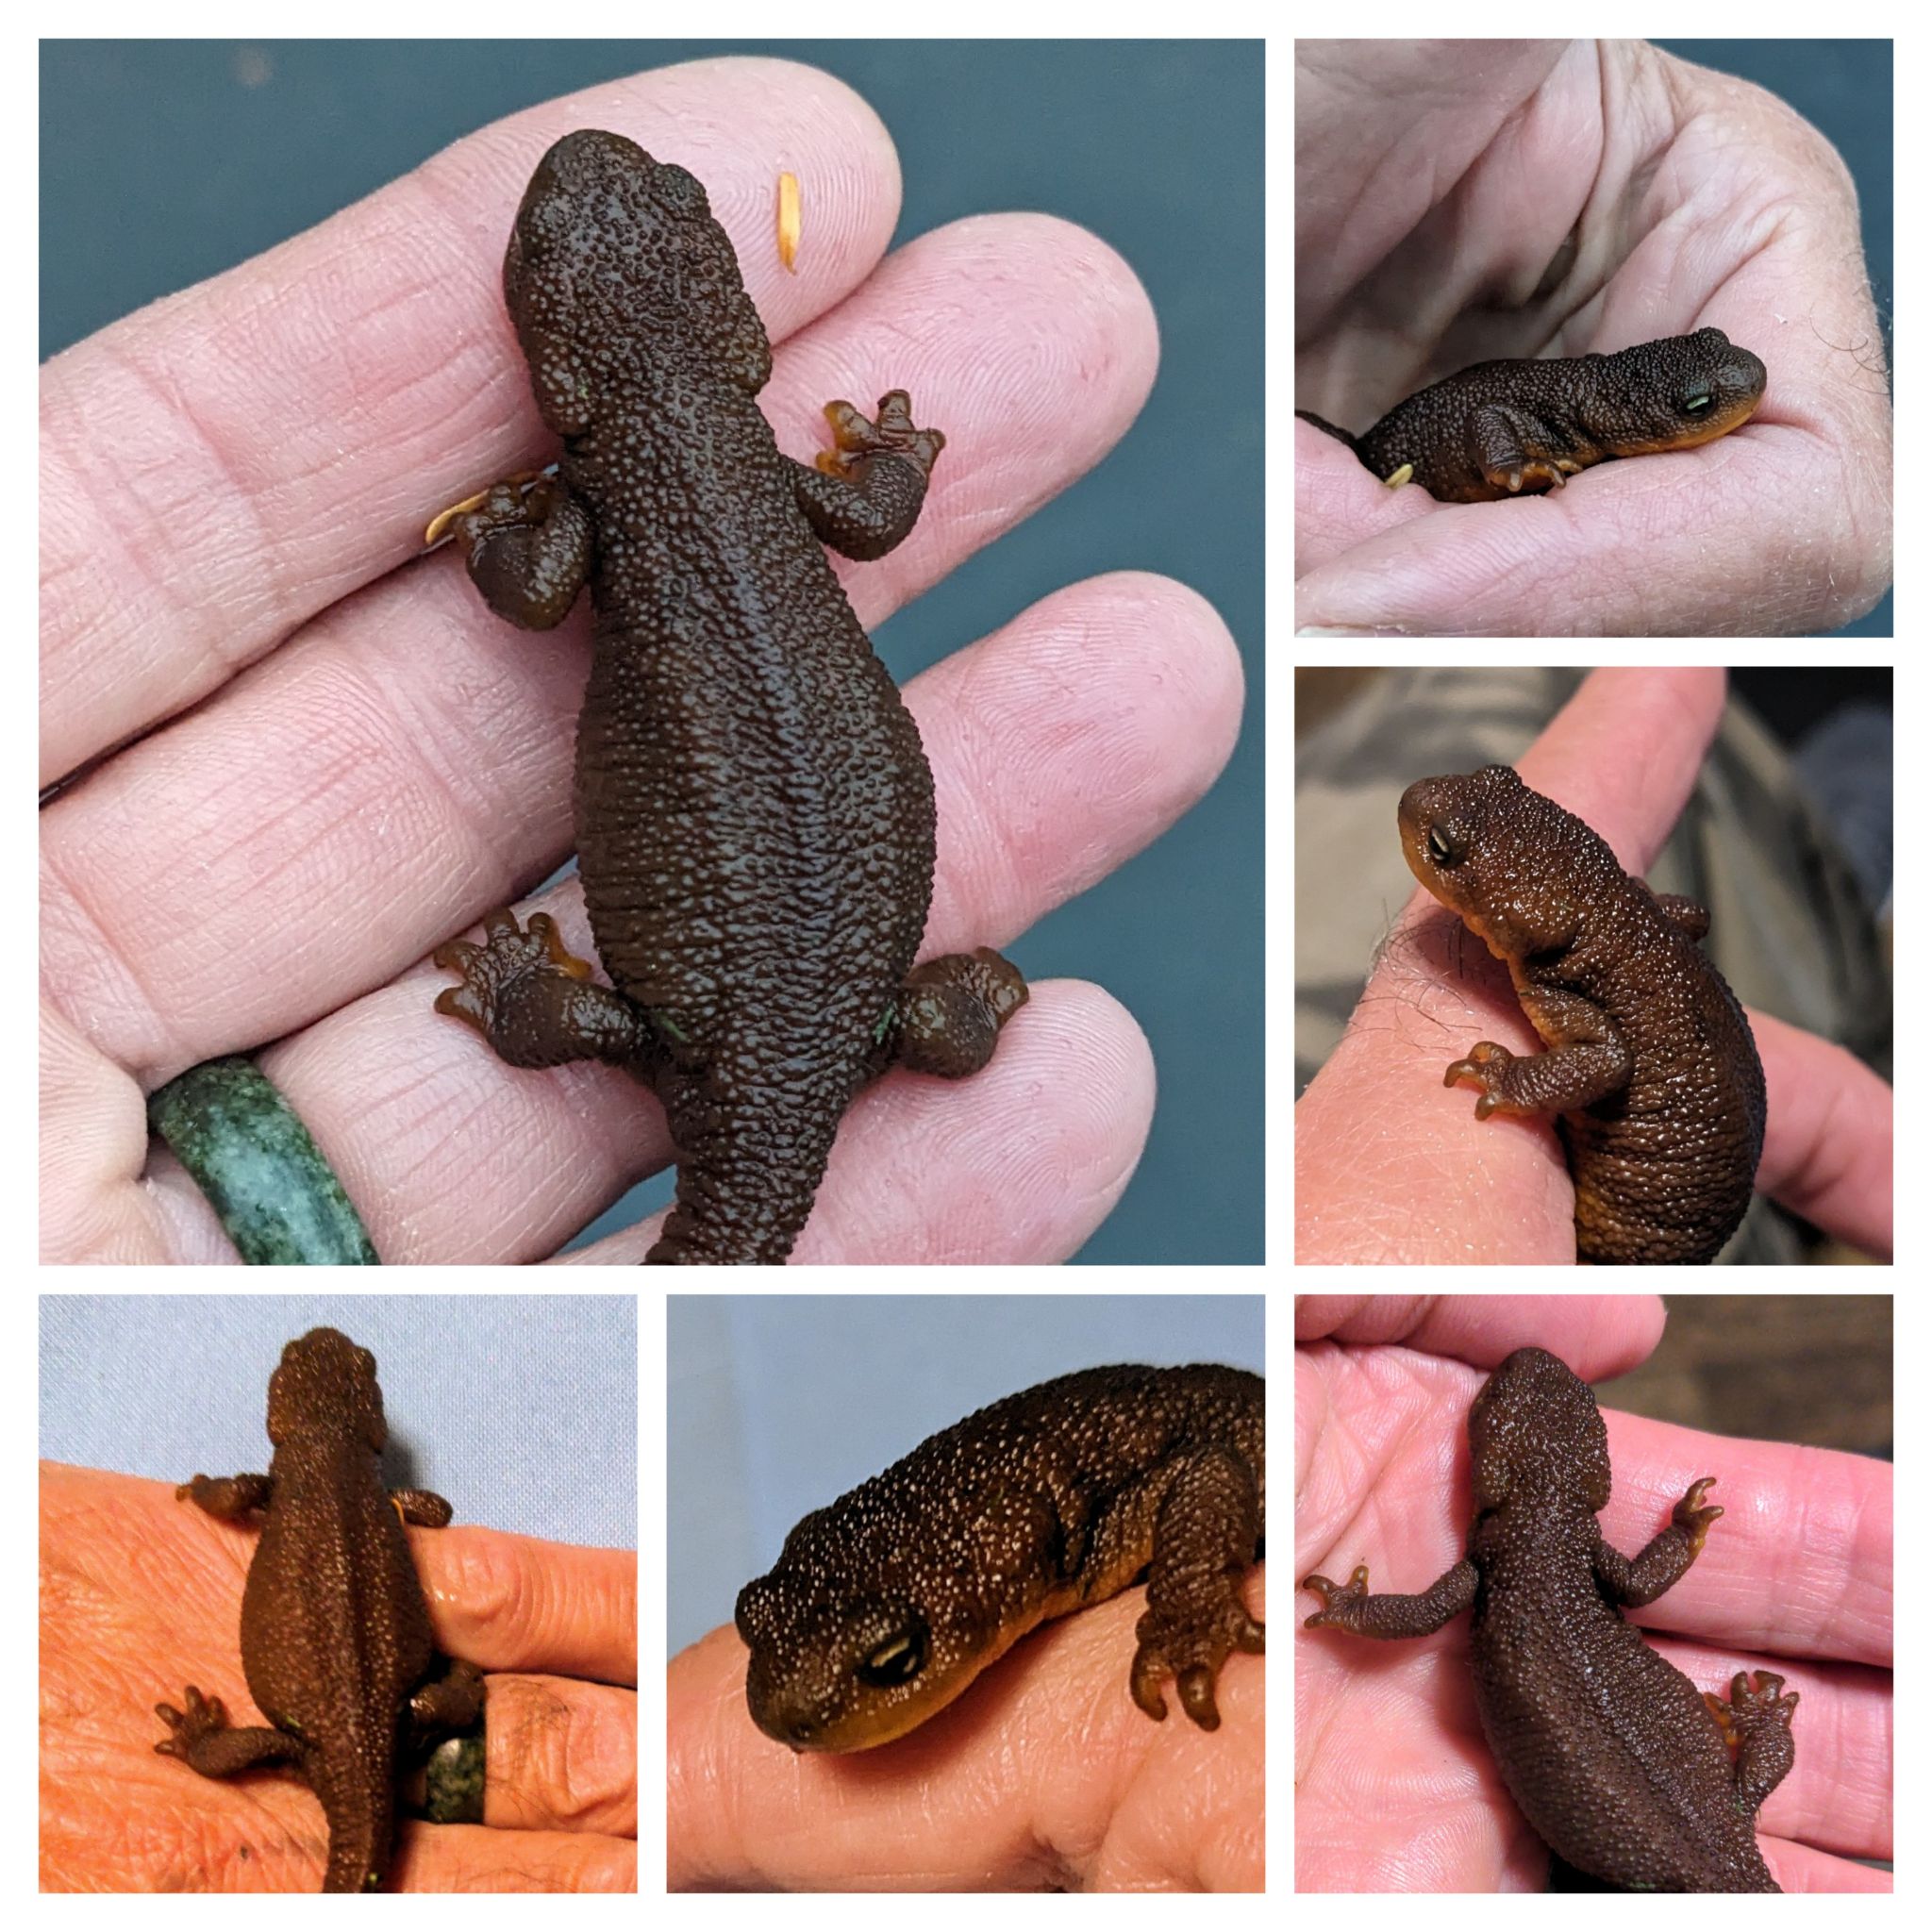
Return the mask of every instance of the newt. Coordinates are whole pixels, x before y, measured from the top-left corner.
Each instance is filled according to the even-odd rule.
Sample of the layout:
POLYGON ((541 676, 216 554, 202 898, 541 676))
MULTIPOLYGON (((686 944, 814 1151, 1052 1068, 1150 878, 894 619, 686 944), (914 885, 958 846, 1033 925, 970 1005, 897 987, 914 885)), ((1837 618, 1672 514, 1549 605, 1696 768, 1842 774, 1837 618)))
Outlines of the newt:
POLYGON ((1570 358, 1516 358, 1476 363, 1405 398, 1358 437, 1304 409, 1295 414, 1347 444, 1368 469, 1392 487, 1413 479, 1441 502, 1485 503, 1562 487, 1567 477, 1603 460, 1692 448, 1730 432, 1751 418, 1763 395, 1768 376, 1763 361, 1713 326, 1614 352, 1570 358))
POLYGON ((980 1673, 1040 1624, 1112 1597, 1145 1576, 1148 1593, 1127 1684, 1134 1705, 1158 1723, 1168 1713, 1161 1684, 1173 1677, 1184 1713, 1204 1731, 1218 1728, 1217 1679, 1230 1652, 1262 1652, 1265 1631, 1242 1603, 1243 1577, 1262 1550, 1264 1497, 1264 1380, 1229 1366, 1109 1366, 1066 1374, 990 1405, 930 1438, 886 1471, 798 1522, 771 1572, 746 1584, 736 1601, 736 1628, 748 1647, 746 1702, 758 1728, 796 1751, 851 1752, 896 1740, 954 1701, 980 1673))
POLYGON ((543 423, 563 441, 556 475, 506 478, 451 523, 473 579, 496 615, 530 630, 558 625, 587 584, 593 614, 593 658, 578 728, 574 812, 584 901, 608 988, 565 949, 550 918, 491 914, 482 946, 455 941, 434 958, 463 975, 435 1005, 474 1026, 508 1064, 537 1069, 591 1058, 623 1069, 662 1101, 678 1164, 676 1199, 649 1263, 782 1262, 808 1214, 841 1117, 859 1088, 894 1065, 951 1078, 977 1072, 1027 991, 1019 971, 990 947, 914 963, 928 915, 935 861, 934 785, 915 725, 825 558, 823 543, 858 560, 884 557, 913 528, 944 436, 914 425, 906 392, 889 391, 871 421, 844 401, 827 406, 836 443, 812 468, 783 456, 756 399, 773 370, 769 340, 700 181, 614 133, 582 129, 557 142, 539 162, 521 203, 504 264, 504 291, 543 423))
POLYGON ((378 1464, 388 1431, 373 1355, 332 1327, 321 1327, 289 1343, 269 1381, 267 1425, 274 1451, 268 1472, 214 1479, 199 1474, 175 1491, 218 1520, 235 1523, 260 1511, 260 1532, 244 1586, 240 1629, 242 1667, 250 1693, 273 1727, 231 1728, 223 1702, 188 1686, 185 1712, 163 1703, 155 1708, 171 1734, 154 1747, 211 1778, 277 1764, 309 1784, 320 1800, 329 1834, 324 1892, 376 1890, 385 1884, 392 1856, 398 1753, 421 1754, 442 1736, 468 1729, 483 1708, 484 1680, 473 1665, 437 1657, 426 1605, 402 1524, 445 1527, 454 1513, 446 1499, 423 1490, 385 1491, 378 1464))
POLYGON ((1483 1040, 1446 1068, 1443 1084, 1479 1087, 1475 1116, 1556 1114, 1574 1187, 1577 1258, 1593 1263, 1705 1263, 1713 1259, 1747 1210, 1765 1135, 1765 1079, 1749 1023, 1723 975, 1698 947, 1710 924, 1706 908, 1684 896, 1654 893, 1583 821, 1524 785, 1512 767, 1491 766, 1470 775, 1424 779, 1407 789, 1397 809, 1403 853, 1419 882, 1507 964, 1521 1006, 1548 1050, 1523 1058, 1483 1040))
POLYGON ((1686 1574, 1723 1508, 1702 1501, 1715 1477, 1699 1477, 1674 1506, 1671 1522, 1632 1559, 1604 1540, 1597 1519, 1612 1491, 1607 1431, 1592 1391, 1552 1353, 1530 1346, 1513 1352, 1486 1382, 1471 1407, 1468 1426, 1476 1508, 1464 1557, 1418 1595, 1369 1594, 1365 1565, 1341 1585, 1316 1574, 1302 1580, 1324 1606, 1304 1624, 1386 1641, 1428 1636, 1471 1609, 1470 1656, 1480 1724, 1507 1787, 1534 1830, 1569 1865, 1619 1889, 1673 1891, 1778 1891, 1756 1840, 1755 1816, 1793 1763, 1792 1715, 1799 1699, 1775 1673, 1736 1674, 1727 1699, 1703 1694, 1624 1620, 1622 1608, 1648 1606, 1686 1574))

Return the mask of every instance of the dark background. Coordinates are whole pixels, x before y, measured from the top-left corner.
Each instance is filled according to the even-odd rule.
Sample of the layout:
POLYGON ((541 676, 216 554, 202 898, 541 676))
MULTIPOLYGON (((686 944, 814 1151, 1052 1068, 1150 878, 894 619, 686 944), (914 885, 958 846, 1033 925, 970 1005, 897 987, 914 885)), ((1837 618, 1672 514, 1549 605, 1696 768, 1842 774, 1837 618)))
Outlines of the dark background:
MULTIPOLYGON (((1162 329, 1161 371, 1146 409, 1108 460, 880 630, 880 652, 900 681, 1068 583, 1122 567, 1171 574, 1212 601, 1242 649, 1249 683, 1245 729, 1230 766, 1205 803, 1155 847, 1023 936, 1010 950, 1028 977, 1080 976, 1105 984, 1135 1015, 1153 1041, 1160 1091, 1146 1158, 1120 1206, 1081 1254, 1084 1261, 1257 1263, 1261 1257, 1261 49, 1259 42, 42 42, 42 355, 53 354, 150 300, 218 273, 312 225, 501 115, 608 78, 715 53, 769 54, 821 65, 867 96, 897 142, 906 187, 899 240, 957 218, 994 209, 1041 208, 1091 227, 1124 257, 1147 287, 1162 329)), ((597 1229, 634 1220, 669 1199, 668 1174, 632 1191, 597 1229)))

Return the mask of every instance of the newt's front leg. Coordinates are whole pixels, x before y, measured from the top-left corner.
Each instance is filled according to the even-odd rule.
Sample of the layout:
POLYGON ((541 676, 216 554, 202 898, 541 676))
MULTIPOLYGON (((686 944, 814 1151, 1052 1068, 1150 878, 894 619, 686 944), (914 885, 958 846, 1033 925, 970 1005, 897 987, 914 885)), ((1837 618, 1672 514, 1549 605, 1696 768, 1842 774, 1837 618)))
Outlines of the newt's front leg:
POLYGON ((1627 1558, 1599 1536, 1591 1565, 1599 1584, 1615 1602, 1632 1607, 1641 1607, 1655 1600, 1681 1578, 1705 1545, 1710 1524, 1724 1513, 1721 1506, 1704 1504, 1703 1497, 1716 1477, 1703 1477, 1692 1483, 1674 1508, 1672 1523, 1633 1558, 1627 1558))
POLYGON ((1563 488, 1567 475, 1578 474, 1593 457, 1580 460, 1560 446, 1561 439, 1535 413, 1509 404, 1489 403, 1473 409, 1465 425, 1467 452, 1491 486, 1512 494, 1541 487, 1563 488))
POLYGON ((491 609, 509 622, 533 631, 553 628, 567 615, 590 574, 594 549, 592 518, 587 507, 559 477, 546 474, 510 478, 492 486, 475 506, 450 516, 449 526, 465 557, 469 574, 491 609))
POLYGON ((1470 1081, 1484 1090, 1474 1110, 1479 1121, 1497 1111, 1512 1114, 1538 1114, 1577 1110, 1627 1087, 1636 1061, 1630 1048, 1607 1015, 1596 1005, 1578 996, 1546 989, 1529 989, 1519 994, 1522 1006, 1545 1041, 1560 1041, 1533 1056, 1518 1056, 1494 1041, 1480 1041, 1444 1071, 1445 1087, 1470 1081))
POLYGON ((930 474, 946 439, 941 431, 914 427, 908 392, 896 389, 879 399, 876 421, 869 420, 848 402, 835 400, 824 408, 835 436, 835 449, 819 453, 816 469, 791 463, 794 498, 819 540, 848 558, 863 561, 884 557, 910 532, 921 511, 930 474))
POLYGON ((1158 1722, 1167 1715, 1161 1682, 1172 1675, 1185 1714, 1203 1730, 1213 1731, 1221 1724, 1215 1693, 1218 1674, 1231 1651, 1258 1654, 1265 1651, 1265 1627, 1249 1614, 1241 1592, 1261 1535, 1261 1501, 1254 1471, 1245 1461, 1219 1447, 1208 1447, 1176 1459, 1157 1514, 1145 1613, 1138 1620, 1129 1690, 1138 1707, 1158 1722))
POLYGON ((1397 1640, 1431 1635, 1474 1602, 1478 1578, 1475 1563, 1467 1557, 1437 1579, 1426 1591, 1418 1594, 1369 1593, 1367 1566, 1358 1565, 1345 1583, 1338 1584, 1318 1574, 1306 1576, 1299 1586, 1321 1596, 1324 1607, 1303 1622, 1306 1628, 1331 1627, 1372 1639, 1397 1640))

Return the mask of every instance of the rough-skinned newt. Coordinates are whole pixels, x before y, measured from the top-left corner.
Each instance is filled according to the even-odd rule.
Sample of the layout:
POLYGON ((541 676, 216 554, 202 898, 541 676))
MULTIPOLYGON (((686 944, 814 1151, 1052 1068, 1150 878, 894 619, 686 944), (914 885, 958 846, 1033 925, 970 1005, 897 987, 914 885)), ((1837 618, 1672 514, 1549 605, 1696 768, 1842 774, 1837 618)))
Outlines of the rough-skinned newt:
POLYGON ((267 1424, 275 1451, 268 1473, 212 1479, 199 1474, 175 1492, 222 1521, 264 1512, 242 1598, 240 1649, 248 1690, 274 1727, 230 1728, 223 1702, 188 1686, 186 1710, 156 1706, 171 1735, 155 1747, 213 1778, 265 1765, 281 1765, 309 1783, 321 1801, 329 1834, 324 1892, 377 1890, 387 1876, 392 1849, 398 1752, 422 1752, 440 1736, 468 1728, 483 1705, 484 1680, 473 1665, 437 1658, 427 1608, 401 1524, 443 1527, 452 1518, 448 1501, 425 1491, 385 1491, 378 1468, 387 1430, 374 1357, 334 1328, 319 1328, 288 1344, 269 1384, 267 1424))
POLYGON ((1649 1605, 1686 1574, 1722 1508, 1702 1501, 1714 1477, 1693 1481, 1674 1509, 1671 1523, 1633 1559, 1607 1544, 1596 1521, 1612 1491, 1607 1431, 1591 1390, 1554 1355, 1531 1346, 1509 1355, 1479 1391, 1468 1417, 1476 1508, 1464 1557, 1419 1595, 1369 1594, 1365 1565, 1341 1585, 1316 1574, 1302 1581, 1324 1604, 1305 1624, 1382 1640, 1427 1636, 1472 1608, 1470 1649, 1480 1724, 1506 1783, 1532 1827, 1567 1864, 1618 1888, 1673 1891, 1777 1891, 1752 1828, 1757 1810, 1793 1763, 1792 1714, 1799 1700, 1774 1673, 1736 1674, 1728 1700, 1703 1694, 1625 1622, 1620 1607, 1649 1605))
POLYGON ((1581 820, 1525 786, 1512 768, 1493 765, 1471 775, 1426 778, 1407 788, 1397 808, 1403 852, 1416 878, 1507 963, 1522 1007, 1549 1050, 1521 1058, 1498 1043, 1481 1041, 1445 1070, 1444 1085, 1468 1082, 1483 1090, 1475 1113, 1557 1114, 1574 1187, 1578 1258, 1598 1263, 1706 1263, 1714 1257, 1748 1208, 1763 1139, 1766 1105, 1763 1073, 1749 1024, 1724 979, 1697 945, 1708 928, 1708 912, 1687 897, 1654 894, 1581 820))
POLYGON ((1167 1715, 1161 1682, 1174 1678, 1184 1712, 1204 1730, 1219 1726, 1216 1680, 1230 1651, 1261 1652, 1265 1632, 1242 1604, 1242 1582, 1263 1541, 1265 1387, 1260 1376, 1222 1365, 1177 1367, 1114 1366, 1069 1374, 982 1408, 793 1527, 772 1572, 745 1585, 735 1607, 738 1631, 749 1648, 746 1698, 758 1727, 796 1750, 856 1751, 898 1739, 953 1701, 978 1674, 1039 1624, 1108 1598, 1146 1575, 1148 1590, 1128 1685, 1135 1705, 1157 1722, 1167 1715))
POLYGON ((1566 477, 1603 460, 1690 448, 1730 432, 1754 414, 1768 378, 1763 361, 1713 326, 1618 351, 1577 358, 1496 360, 1469 367, 1412 394, 1357 437, 1306 410, 1296 414, 1348 444, 1366 467, 1391 486, 1413 480, 1441 501, 1460 503, 1495 501, 1563 486, 1566 477))
POLYGON ((701 183, 616 134, 585 129, 558 140, 535 169, 505 259, 504 288, 543 422, 564 443, 556 476, 509 478, 452 521, 471 575, 496 614, 529 629, 554 627, 589 584, 595 649, 579 726, 575 807, 581 882, 597 954, 613 986, 595 984, 546 918, 491 917, 482 947, 457 941, 436 956, 464 975, 436 1005, 474 1025, 511 1065, 539 1068, 591 1058, 621 1067, 659 1095, 678 1158, 677 1199, 649 1262, 783 1261, 807 1218, 841 1116, 860 1086, 893 1065, 954 1078, 980 1069, 1027 991, 1018 971, 990 948, 913 964, 929 910, 935 858, 934 786, 916 728, 820 547, 859 559, 881 558, 913 528, 943 436, 915 426, 903 391, 882 397, 874 422, 843 402, 827 407, 837 444, 811 468, 782 456, 756 399, 773 368, 769 341, 701 183))

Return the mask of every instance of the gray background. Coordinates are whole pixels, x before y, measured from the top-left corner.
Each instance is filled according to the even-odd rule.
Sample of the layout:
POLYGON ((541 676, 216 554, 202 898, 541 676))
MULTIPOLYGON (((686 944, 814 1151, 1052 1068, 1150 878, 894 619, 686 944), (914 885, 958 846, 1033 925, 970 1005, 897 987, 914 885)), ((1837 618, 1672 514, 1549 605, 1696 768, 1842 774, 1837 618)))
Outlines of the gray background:
POLYGON ((286 1342, 319 1325, 334 1325, 375 1355, 391 1435, 382 1468, 389 1487, 425 1487, 451 1501, 456 1521, 598 1548, 637 1547, 637 1303, 632 1295, 45 1295, 40 1300, 40 1454, 49 1459, 181 1483, 198 1473, 218 1476, 266 1470, 272 1451, 265 1430, 267 1385, 286 1342))
POLYGON ((668 1650, 673 1654, 731 1617, 738 1590, 770 1567, 791 1525, 979 1407, 1065 1372, 1128 1361, 1175 1366, 1203 1360, 1264 1371, 1264 1306, 1260 1295, 785 1296, 674 1295, 668 1299, 668 1650))
MULTIPOLYGON (((219 272, 314 224, 500 115, 603 79, 715 52, 773 54, 822 65, 867 96, 898 143, 906 187, 899 239, 988 209, 1041 208, 1090 226, 1125 258, 1146 285, 1162 329, 1160 375, 1144 412, 1106 463, 882 627, 879 649, 901 681, 1059 588, 1100 572, 1131 567, 1173 575, 1212 601, 1242 649, 1248 675, 1247 720, 1233 761, 1205 803, 1150 851, 1024 935, 1010 951, 1028 977, 1080 976, 1105 984, 1135 1015, 1153 1041, 1160 1090, 1148 1154, 1124 1201, 1082 1253, 1082 1260, 1255 1262, 1261 1258, 1261 49, 1259 42, 42 42, 42 354, 51 354, 149 300, 219 272)), ((660 1175, 596 1224, 599 1232, 663 1204, 671 1188, 660 1175)))

